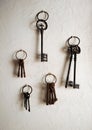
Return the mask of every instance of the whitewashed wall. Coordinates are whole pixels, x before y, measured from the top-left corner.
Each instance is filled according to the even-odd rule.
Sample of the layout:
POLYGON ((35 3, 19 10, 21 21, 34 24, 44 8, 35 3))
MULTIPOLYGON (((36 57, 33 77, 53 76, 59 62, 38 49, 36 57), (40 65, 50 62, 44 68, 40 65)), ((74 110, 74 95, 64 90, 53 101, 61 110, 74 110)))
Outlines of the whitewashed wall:
MULTIPOLYGON (((0 130, 92 130, 92 0, 0 0, 0 130), (80 85, 80 89, 73 89, 69 88, 65 89, 64 84, 61 84, 61 79, 63 72, 66 54, 64 53, 62 49, 65 45, 66 40, 72 35, 77 35, 81 40, 80 46, 82 50, 81 54, 77 57, 77 81, 80 85), (37 35, 34 26, 34 22, 35 16, 40 10, 44 10, 49 13, 48 28, 45 32, 44 39, 44 50, 48 53, 48 57, 49 61, 46 63, 42 63, 36 59, 37 41, 37 35), (43 76, 48 73, 50 72, 56 75, 58 80, 56 84, 56 91, 58 100, 54 105, 50 106, 46 106, 44 102, 43 102, 41 81, 43 76), (27 60, 25 62, 27 77, 22 79, 18 78, 13 75, 13 71, 14 67, 12 63, 12 54, 19 49, 24 49, 28 54, 27 60), (21 87, 27 83, 33 87, 33 92, 31 96, 31 111, 30 113, 21 107, 20 92, 21 87)), ((67 66, 65 72, 63 76, 65 81, 67 70, 67 66)))

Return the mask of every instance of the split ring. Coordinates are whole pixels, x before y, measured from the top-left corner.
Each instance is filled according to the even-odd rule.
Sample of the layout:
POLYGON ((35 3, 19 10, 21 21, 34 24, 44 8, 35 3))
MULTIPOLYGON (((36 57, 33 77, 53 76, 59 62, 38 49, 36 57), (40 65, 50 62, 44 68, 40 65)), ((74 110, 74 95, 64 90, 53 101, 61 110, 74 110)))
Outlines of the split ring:
POLYGON ((41 19, 37 21, 36 25, 38 29, 42 30, 46 30, 48 26, 46 21, 41 19))
POLYGON ((57 79, 55 75, 51 73, 47 73, 49 74, 46 74, 45 78, 45 82, 48 83, 50 82, 46 80, 48 79, 47 78, 50 76, 54 77, 53 78, 53 81, 50 81, 56 83, 57 79))
POLYGON ((76 36, 72 36, 66 41, 68 41, 68 45, 71 46, 77 45, 77 47, 80 43, 80 38, 79 38, 76 36), (72 38, 77 39, 78 43, 77 41, 77 44, 74 44, 70 43, 70 41, 72 38))
POLYGON ((39 20, 43 19, 43 20, 47 21, 49 17, 49 14, 45 11, 41 10, 43 11, 38 12, 36 16, 36 19, 39 20), (43 17, 45 18, 41 18, 40 14, 41 16, 43 13, 43 17))
POLYGON ((25 88, 29 88, 29 92, 27 93, 31 94, 33 90, 31 86, 30 85, 26 85, 22 87, 22 93, 25 93, 24 89, 25 91, 25 88))
POLYGON ((25 60, 27 57, 27 52, 23 50, 18 50, 15 55, 17 59, 21 59, 25 60), (24 53, 24 58, 19 58, 18 55, 20 52, 23 53, 24 53))

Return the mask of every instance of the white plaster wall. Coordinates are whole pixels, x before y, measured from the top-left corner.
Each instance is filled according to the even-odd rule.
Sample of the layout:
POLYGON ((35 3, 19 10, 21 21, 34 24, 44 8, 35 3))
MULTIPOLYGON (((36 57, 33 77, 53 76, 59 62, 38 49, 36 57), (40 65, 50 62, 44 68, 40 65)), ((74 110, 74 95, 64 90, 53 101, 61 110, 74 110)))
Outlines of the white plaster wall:
MULTIPOLYGON (((0 0, 0 130, 92 130, 92 0, 0 0), (80 89, 71 89, 69 88, 65 89, 64 85, 65 84, 61 85, 61 78, 63 73, 64 65, 66 54, 61 50, 64 46, 66 41, 71 35, 75 35, 80 37, 81 41, 80 46, 82 50, 81 54, 78 55, 77 66, 77 81, 80 85, 80 89), (35 59, 36 50, 37 42, 37 37, 33 22, 35 18, 35 15, 41 10, 45 10, 49 13, 48 28, 45 33, 44 38, 44 49, 48 54, 49 61, 46 63, 42 63, 35 59), (42 93, 41 81, 43 76, 48 73, 50 72, 56 75, 58 79, 56 86, 56 91, 58 100, 54 105, 50 106, 46 106, 41 97, 42 93), (27 60, 25 62, 27 77, 22 79, 13 76, 13 67, 14 67, 11 63, 12 58, 12 54, 19 49, 24 49, 28 54, 27 60), (30 113, 21 107, 21 101, 19 96, 21 87, 27 83, 33 87, 33 92, 31 96, 31 111, 30 113)), ((64 76, 64 81, 66 77, 67 67, 64 76)))

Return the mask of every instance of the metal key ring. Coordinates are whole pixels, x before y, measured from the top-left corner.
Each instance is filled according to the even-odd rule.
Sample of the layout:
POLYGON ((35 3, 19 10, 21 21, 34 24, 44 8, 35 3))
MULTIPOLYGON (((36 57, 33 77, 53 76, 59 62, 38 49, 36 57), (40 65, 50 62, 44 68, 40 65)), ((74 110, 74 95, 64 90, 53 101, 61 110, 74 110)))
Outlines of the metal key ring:
POLYGON ((78 43, 74 45, 79 45, 80 43, 80 38, 79 38, 76 36, 72 36, 69 38, 68 38, 67 42, 68 40, 68 45, 70 46, 74 44, 70 44, 70 40, 73 38, 78 40, 78 43))
POLYGON ((18 57, 18 53, 22 52, 26 55, 25 56, 24 58, 20 58, 24 60, 27 58, 27 52, 21 49, 22 50, 18 50, 15 55, 17 59, 21 59, 19 58, 18 57))
POLYGON ((41 20, 41 19, 47 21, 49 17, 49 14, 45 11, 41 10, 43 11, 38 12, 36 16, 36 20, 41 20), (45 19, 41 18, 40 18, 40 14, 42 14, 43 12, 44 18, 45 19))
POLYGON ((30 88, 29 94, 31 94, 33 90, 31 86, 26 84, 26 85, 22 87, 22 93, 25 93, 24 89, 28 87, 29 88, 30 88))
MULTIPOLYGON (((48 75, 49 76, 53 76, 54 79, 54 83, 58 82, 57 81, 57 79, 55 75, 51 73, 49 73, 45 75, 45 82, 48 83, 49 83, 47 80, 48 75)), ((52 82, 53 82, 53 81, 52 80, 52 82)))
POLYGON ((46 30, 48 26, 46 21, 42 20, 41 18, 40 20, 38 20, 36 24, 37 28, 41 30, 42 28, 42 30, 46 30))

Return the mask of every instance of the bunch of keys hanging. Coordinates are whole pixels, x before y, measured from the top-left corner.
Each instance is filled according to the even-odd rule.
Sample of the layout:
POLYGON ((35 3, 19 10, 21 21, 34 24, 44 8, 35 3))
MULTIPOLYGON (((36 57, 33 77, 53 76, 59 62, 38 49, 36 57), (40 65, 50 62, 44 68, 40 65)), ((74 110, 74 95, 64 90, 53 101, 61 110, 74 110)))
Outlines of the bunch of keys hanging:
POLYGON ((31 94, 33 90, 31 86, 26 84, 26 85, 22 87, 22 92, 24 99, 24 105, 25 109, 29 111, 30 113, 30 94, 31 94))
POLYGON ((43 35, 44 31, 48 28, 48 25, 46 21, 48 20, 49 16, 49 14, 45 11, 41 11, 37 13, 36 17, 37 23, 36 21, 36 26, 41 35, 41 62, 47 62, 48 60, 48 55, 47 54, 43 52, 43 35))
POLYGON ((47 90, 46 95, 46 105, 53 105, 57 100, 55 89, 55 84, 57 81, 57 79, 55 75, 51 73, 49 73, 45 75, 45 81, 47 89, 46 87, 47 90))
POLYGON ((27 57, 27 55, 26 51, 22 50, 18 50, 15 54, 15 56, 17 60, 17 64, 18 68, 17 73, 17 77, 22 77, 20 78, 25 77, 26 77, 25 66, 24 65, 24 61, 27 57))
POLYGON ((77 54, 80 54, 81 50, 79 46, 80 42, 80 39, 76 36, 72 36, 67 40, 68 44, 68 54, 70 59, 69 64, 67 76, 65 86, 66 89, 68 85, 69 86, 70 86, 74 88, 79 88, 79 84, 76 84, 76 66, 77 54), (74 68, 73 81, 69 81, 69 76, 71 67, 72 59, 74 59, 74 68))

